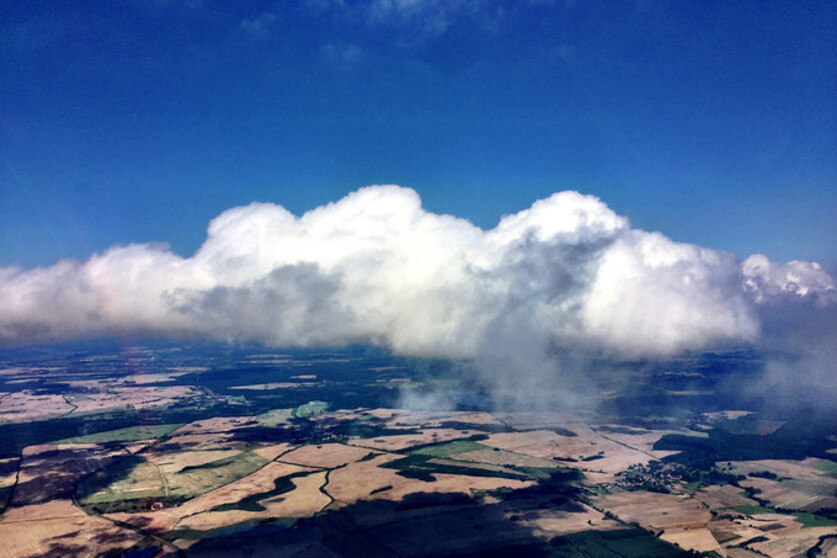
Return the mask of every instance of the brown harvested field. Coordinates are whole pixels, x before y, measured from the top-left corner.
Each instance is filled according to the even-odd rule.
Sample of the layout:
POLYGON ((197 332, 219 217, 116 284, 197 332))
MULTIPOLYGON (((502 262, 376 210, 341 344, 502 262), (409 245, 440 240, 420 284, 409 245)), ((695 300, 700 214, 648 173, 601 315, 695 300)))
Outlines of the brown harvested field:
POLYGON ((776 507, 813 511, 824 508, 837 506, 837 478, 817 467, 824 461, 816 458, 808 458, 802 461, 784 460, 768 460, 733 462, 736 474, 747 474, 757 472, 768 471, 778 476, 776 480, 750 477, 741 482, 742 486, 750 486, 761 490, 759 497, 769 500, 776 507))
POLYGON ((489 490, 505 487, 516 489, 534 486, 535 482, 491 477, 475 477, 462 475, 434 474, 436 482, 429 482, 405 477, 397 474, 397 470, 380 467, 380 465, 401 457, 397 455, 381 455, 369 460, 352 463, 342 468, 331 471, 327 491, 336 500, 343 504, 351 504, 361 500, 381 499, 399 501, 407 495, 421 492, 432 493, 470 493, 470 491, 489 490))
POLYGON ((269 461, 272 461, 281 455, 287 452, 295 446, 288 443, 282 443, 280 444, 268 445, 252 449, 251 452, 269 461))
POLYGON ((723 485, 713 485, 703 488, 695 493, 695 498, 705 503, 710 509, 717 510, 724 508, 729 508, 742 505, 757 505, 757 502, 746 497, 741 489, 728 484, 723 485))
MULTIPOLYGON (((291 479, 294 489, 279 496, 260 501, 265 510, 257 512, 240 510, 218 511, 201 511, 185 517, 178 523, 177 528, 181 529, 185 528, 203 531, 236 524, 252 520, 272 518, 297 518, 310 517, 331 503, 330 498, 319 490, 326 483, 326 472, 322 471, 291 479)), ((212 507, 206 506, 202 510, 210 510, 212 507)))
POLYGON ((778 537, 767 534, 769 541, 754 543, 747 546, 765 555, 775 558, 793 558, 805 556, 807 551, 816 544, 820 536, 837 534, 837 527, 820 527, 801 529, 778 537))
POLYGON ((74 409, 61 395, 36 395, 29 389, 13 393, 0 393, 0 423, 4 422, 40 420, 56 417, 70 413, 74 409))
POLYGON ((656 531, 662 530, 671 531, 702 529, 707 527, 711 519, 710 511, 704 507, 700 501, 692 498, 675 495, 641 491, 631 491, 606 495, 597 498, 596 503, 605 509, 612 512, 622 520, 629 523, 636 522, 644 528, 656 531))
POLYGON ((370 438, 355 438, 348 441, 350 445, 383 451, 398 452, 416 446, 467 438, 477 433, 469 430, 443 429, 427 429, 414 434, 393 435, 370 438))
POLYGON ((109 551, 129 548, 141 540, 142 536, 130 530, 118 527, 106 519, 87 515, 66 500, 55 500, 48 503, 9 509, 5 515, 0 517, 0 557, 17 558, 25 556, 91 556, 104 554, 109 551))
POLYGON ((562 464, 571 467, 613 474, 627 469, 630 465, 649 462, 654 458, 642 452, 603 438, 585 425, 574 425, 575 437, 562 436, 549 430, 537 430, 533 431, 492 434, 487 440, 480 442, 485 445, 546 459, 575 459, 575 462, 563 462, 562 464), (588 461, 584 458, 594 458, 588 461))
POLYGON ((22 459, 12 500, 12 505, 35 504, 56 497, 70 495, 79 479, 110 464, 116 460, 128 456, 127 452, 121 448, 108 448, 94 444, 71 444, 59 446, 47 444, 24 447, 22 459))
POLYGON ((268 492, 274 488, 274 480, 291 474, 314 470, 310 468, 278 462, 271 462, 252 474, 193 499, 176 508, 172 508, 171 512, 183 517, 211 509, 216 506, 224 504, 234 504, 246 497, 255 494, 268 492))
POLYGON ((702 552, 707 552, 714 551, 717 553, 722 554, 721 546, 708 529, 704 529, 672 530, 666 531, 660 538, 666 541, 676 544, 682 548, 702 552))
POLYGON ((282 462, 312 467, 329 469, 342 466, 365 457, 370 453, 370 449, 335 443, 318 445, 308 445, 300 447, 283 455, 281 459, 282 462))

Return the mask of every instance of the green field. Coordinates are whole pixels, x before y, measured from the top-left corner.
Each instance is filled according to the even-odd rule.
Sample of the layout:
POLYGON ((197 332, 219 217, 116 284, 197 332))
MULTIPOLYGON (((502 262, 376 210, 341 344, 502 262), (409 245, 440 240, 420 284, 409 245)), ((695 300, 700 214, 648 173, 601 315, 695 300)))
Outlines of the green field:
POLYGON ((752 515, 765 514, 773 514, 778 513, 776 510, 769 508, 757 505, 740 505, 733 508, 737 512, 752 516, 752 515))
POLYGON ((187 467, 176 473, 163 474, 156 465, 137 455, 129 457, 86 478, 79 485, 77 496, 80 504, 99 512, 134 511, 141 509, 151 500, 161 500, 167 505, 176 505, 252 474, 270 461, 250 452, 244 452, 198 466, 187 467))
POLYGON ((140 456, 133 455, 99 471, 83 479, 78 486, 76 496, 80 504, 100 513, 115 511, 137 511, 142 508, 144 501, 148 499, 160 499, 166 497, 166 490, 158 468, 140 456))
POLYGON ((66 438, 52 442, 52 444, 63 444, 92 443, 101 444, 117 442, 127 442, 154 439, 167 435, 183 425, 184 424, 162 424, 160 425, 152 425, 136 426, 107 431, 81 436, 66 438))
POLYGON ((265 412, 256 416, 255 419, 260 426, 266 426, 270 427, 282 424, 287 424, 294 415, 294 409, 290 408, 281 408, 265 412))
POLYGON ((816 464, 816 468, 822 471, 833 474, 837 473, 837 462, 829 460, 824 460, 816 464))
POLYGON ((314 400, 299 406, 294 409, 293 416, 298 417, 305 417, 319 415, 325 413, 329 406, 327 402, 314 400))
POLYGON ((490 450, 491 448, 477 442, 469 440, 459 440, 452 442, 429 446, 411 451, 411 455, 419 455, 431 457, 450 457, 458 454, 475 451, 490 450))
POLYGON ((689 553, 656 538, 641 529, 621 529, 613 531, 586 531, 558 537, 552 539, 550 556, 554 557, 603 558, 660 558, 689 556, 689 553))
POLYGON ((795 512, 794 515, 803 526, 803 528, 818 527, 828 527, 837 525, 837 520, 832 519, 805 512, 795 512))

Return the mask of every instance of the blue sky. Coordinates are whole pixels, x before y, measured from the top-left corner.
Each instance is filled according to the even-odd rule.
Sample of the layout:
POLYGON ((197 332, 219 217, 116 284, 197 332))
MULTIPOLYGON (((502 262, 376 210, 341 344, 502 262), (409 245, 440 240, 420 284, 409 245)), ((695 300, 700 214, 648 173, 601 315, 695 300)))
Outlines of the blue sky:
POLYGON ((164 0, 53 2, 1 0, 0 33, 0 265, 46 266, 63 257, 83 258, 117 243, 166 242, 180 255, 190 255, 203 241, 208 221, 227 208, 255 200, 277 202, 298 214, 372 183, 396 183, 417 189, 428 210, 462 216, 487 229, 501 217, 559 190, 572 189, 598 196, 639 228, 661 231, 675 239, 747 254, 761 252, 776 260, 811 259, 837 270, 837 5, 833 2, 525 2, 414 0, 229 2, 164 0))

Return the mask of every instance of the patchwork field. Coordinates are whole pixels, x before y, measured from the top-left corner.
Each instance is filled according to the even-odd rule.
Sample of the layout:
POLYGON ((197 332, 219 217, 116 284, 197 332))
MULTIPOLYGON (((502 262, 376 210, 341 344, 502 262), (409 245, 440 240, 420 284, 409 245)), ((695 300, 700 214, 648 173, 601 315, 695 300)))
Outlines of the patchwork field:
POLYGON ((761 460, 732 463, 737 474, 750 475, 741 485, 759 490, 758 497, 768 501, 775 507, 779 508, 808 511, 817 511, 824 508, 837 508, 837 475, 832 469, 837 466, 837 462, 813 458, 800 461, 784 460, 761 460), (751 475, 764 475, 766 471, 771 478, 751 475))
MULTIPOLYGON (((142 374, 134 361, 114 375, 114 359, 94 360, 93 373, 47 368, 7 367, 0 369, 0 428, 6 435, 0 444, 0 556, 126 556, 133 558, 169 556, 366 556, 475 558, 479 556, 614 557, 719 556, 739 557, 829 555, 837 546, 837 461, 828 458, 833 439, 793 456, 765 454, 764 442, 791 430, 784 443, 793 448, 793 417, 764 416, 739 409, 665 415, 662 408, 623 420, 611 411, 490 412, 477 405, 453 411, 395 409, 401 388, 422 383, 404 366, 331 354, 264 354, 233 359, 224 351, 205 367, 175 351, 166 365, 158 352, 142 374), (716 458, 696 464, 691 458, 697 446, 716 458), (758 449, 758 456, 735 457, 744 447, 758 449), (59 387, 44 380, 69 376, 59 387)), ((681 400, 704 397, 706 391, 683 385, 695 376, 673 375, 673 385, 655 392, 681 400)), ((617 388, 603 390, 595 401, 611 404, 624 396, 617 388)))
POLYGON ((54 500, 47 503, 10 508, 0 519, 0 556, 11 558, 43 556, 78 556, 91 555, 91 549, 95 549, 97 555, 128 549, 140 542, 145 536, 131 530, 120 527, 105 519, 87 515, 76 507, 68 500, 54 500))

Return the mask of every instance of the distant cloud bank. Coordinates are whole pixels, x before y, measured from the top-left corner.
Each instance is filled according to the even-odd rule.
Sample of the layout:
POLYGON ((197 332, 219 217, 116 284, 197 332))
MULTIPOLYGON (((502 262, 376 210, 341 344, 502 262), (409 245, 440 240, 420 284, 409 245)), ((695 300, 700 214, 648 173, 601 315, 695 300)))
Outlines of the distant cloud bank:
POLYGON ((736 342, 758 342, 766 316, 775 327, 788 307, 796 327, 809 307, 834 315, 837 299, 833 279, 814 262, 775 263, 758 254, 741 261, 733 254, 673 241, 662 234, 635 229, 597 198, 569 191, 558 193, 500 221, 494 229, 483 230, 460 218, 425 211, 415 190, 393 186, 371 186, 297 217, 276 204, 256 203, 227 210, 210 223, 206 241, 194 256, 185 259, 158 245, 142 244, 114 247, 83 262, 61 261, 51 267, 28 270, 0 267, 0 343, 6 345, 125 332, 256 341, 280 347, 373 343, 405 355, 472 358, 489 353, 501 361, 516 362, 569 349, 587 349, 618 357, 652 357, 736 342))

